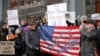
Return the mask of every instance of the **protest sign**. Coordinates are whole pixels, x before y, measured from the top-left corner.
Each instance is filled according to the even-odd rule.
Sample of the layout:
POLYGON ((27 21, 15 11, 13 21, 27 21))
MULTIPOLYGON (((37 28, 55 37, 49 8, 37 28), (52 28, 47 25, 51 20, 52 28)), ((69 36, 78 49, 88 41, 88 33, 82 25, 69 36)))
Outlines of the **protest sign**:
POLYGON ((55 15, 49 15, 48 18, 48 25, 53 26, 66 26, 65 17, 65 15, 63 14, 57 14, 55 15))
POLYGON ((96 14, 92 14, 91 17, 93 20, 100 20, 100 14, 98 13, 96 14))
POLYGON ((47 7, 48 14, 52 15, 53 14, 62 14, 66 13, 67 9, 66 7, 67 7, 66 3, 61 3, 57 4, 49 5, 47 7))
POLYGON ((66 26, 65 17, 65 13, 67 10, 66 6, 67 7, 66 3, 59 3, 61 4, 57 4, 49 5, 47 6, 48 18, 48 25, 51 26, 66 26))
POLYGON ((66 20, 72 23, 75 23, 75 12, 66 12, 65 16, 66 20))
POLYGON ((18 10, 7 10, 8 21, 8 25, 19 25, 18 14, 18 10))
POLYGON ((15 54, 14 43, 13 41, 0 41, 0 55, 14 55, 15 54))

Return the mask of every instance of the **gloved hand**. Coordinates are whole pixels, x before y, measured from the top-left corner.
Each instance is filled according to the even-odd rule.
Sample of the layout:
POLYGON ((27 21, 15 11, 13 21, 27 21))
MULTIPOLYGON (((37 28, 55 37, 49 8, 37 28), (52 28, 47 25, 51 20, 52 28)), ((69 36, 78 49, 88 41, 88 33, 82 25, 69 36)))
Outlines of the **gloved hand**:
POLYGON ((38 47, 32 47, 33 50, 35 50, 39 51, 41 49, 38 47))
POLYGON ((37 48, 36 46, 36 50, 39 50, 38 46, 37 48))

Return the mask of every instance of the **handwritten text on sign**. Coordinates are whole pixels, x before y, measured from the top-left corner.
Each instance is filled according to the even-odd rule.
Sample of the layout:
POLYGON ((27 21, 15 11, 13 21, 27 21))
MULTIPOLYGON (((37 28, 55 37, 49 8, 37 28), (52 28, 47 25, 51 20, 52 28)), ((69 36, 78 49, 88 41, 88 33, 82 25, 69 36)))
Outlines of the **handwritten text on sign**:
POLYGON ((47 6, 48 18, 48 25, 51 26, 66 26, 65 18, 65 14, 67 10, 66 6, 67 8, 66 3, 59 3, 61 4, 57 4, 49 5, 47 6))
POLYGON ((15 53, 14 46, 14 42, 12 41, 0 41, 0 55, 14 55, 15 53))
POLYGON ((48 5, 47 8, 48 14, 52 15, 53 14, 60 14, 58 13, 62 14, 66 13, 67 10, 66 6, 67 8, 67 4, 65 3, 60 3, 58 4, 48 5))
POLYGON ((18 10, 7 10, 8 21, 8 25, 19 25, 18 12, 18 10))

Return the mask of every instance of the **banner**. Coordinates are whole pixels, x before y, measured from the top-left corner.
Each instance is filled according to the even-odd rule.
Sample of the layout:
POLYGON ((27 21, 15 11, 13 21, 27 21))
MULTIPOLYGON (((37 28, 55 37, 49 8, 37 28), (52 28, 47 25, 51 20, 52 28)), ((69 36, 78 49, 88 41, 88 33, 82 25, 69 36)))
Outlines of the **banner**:
POLYGON ((0 55, 14 55, 15 53, 14 45, 15 45, 13 41, 0 41, 0 55))
POLYGON ((18 14, 18 10, 7 10, 8 20, 8 25, 19 25, 18 14))
POLYGON ((49 5, 47 7, 48 19, 48 25, 51 26, 66 26, 65 17, 65 13, 67 10, 66 6, 67 8, 67 4, 65 3, 59 3, 61 4, 57 4, 49 5))
POLYGON ((40 29, 40 38, 41 36, 40 43, 41 51, 46 52, 44 53, 49 53, 55 56, 79 56, 80 46, 80 32, 79 27, 73 26, 74 27, 60 26, 41 26, 40 29))

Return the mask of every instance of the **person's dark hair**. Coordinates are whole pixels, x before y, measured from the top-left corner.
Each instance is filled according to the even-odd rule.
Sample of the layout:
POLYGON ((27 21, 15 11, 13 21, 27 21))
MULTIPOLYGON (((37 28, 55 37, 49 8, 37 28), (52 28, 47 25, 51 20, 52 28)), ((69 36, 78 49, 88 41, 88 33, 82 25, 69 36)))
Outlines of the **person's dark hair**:
POLYGON ((0 27, 1 27, 6 24, 8 23, 2 20, 0 20, 0 27))
POLYGON ((67 20, 66 23, 68 26, 74 26, 74 23, 72 23, 67 20))
POLYGON ((18 27, 18 25, 12 25, 8 27, 14 27, 15 29, 15 31, 18 27))
POLYGON ((36 25, 35 30, 38 30, 38 26, 37 22, 30 22, 29 25, 35 25, 35 27, 36 25))
POLYGON ((16 29, 14 27, 10 27, 10 32, 14 34, 15 36, 15 33, 16 29))
POLYGON ((97 28, 97 26, 96 21, 91 19, 87 19, 86 22, 86 23, 90 23, 94 24, 95 28, 97 28))

